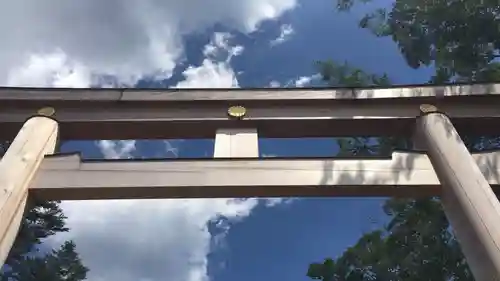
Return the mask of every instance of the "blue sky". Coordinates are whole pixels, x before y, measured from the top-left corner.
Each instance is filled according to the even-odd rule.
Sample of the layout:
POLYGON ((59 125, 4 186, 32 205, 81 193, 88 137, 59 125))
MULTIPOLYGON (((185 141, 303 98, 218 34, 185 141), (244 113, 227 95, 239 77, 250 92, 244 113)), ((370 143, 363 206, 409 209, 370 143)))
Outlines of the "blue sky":
MULTIPOLYGON (((58 86, 110 86, 97 83, 104 77, 119 84, 143 87, 172 87, 191 77, 191 85, 207 87, 207 80, 222 81, 214 86, 269 87, 272 81, 283 86, 295 86, 300 77, 310 77, 317 73, 313 61, 330 59, 341 62, 346 61, 371 73, 387 73, 394 82, 400 84, 425 82, 431 73, 429 69, 412 70, 407 66, 394 43, 388 38, 378 38, 359 28, 357 23, 364 13, 378 7, 390 5, 390 1, 380 1, 356 8, 348 14, 335 12, 332 0, 275 0, 241 1, 242 5, 217 0, 204 2, 186 1, 193 9, 185 9, 177 3, 164 8, 151 0, 146 8, 142 6, 130 11, 123 7, 97 7, 99 1, 87 1, 97 6, 60 7, 74 13, 75 20, 62 28, 50 9, 41 11, 37 29, 33 32, 32 25, 19 25, 21 30, 33 35, 33 45, 39 49, 26 49, 22 57, 28 57, 27 62, 5 61, 10 72, 0 71, 0 82, 11 85, 58 86), (164 53, 155 49, 143 55, 143 34, 153 34, 151 42, 161 41, 169 51, 164 53), (138 12, 149 11, 137 26, 120 18, 121 11, 138 12), (167 13, 172 10, 179 11, 179 31, 157 28, 156 22, 171 27, 176 15, 167 13), (205 61, 212 71, 208 76, 198 76, 185 70, 190 66, 200 70, 205 61), (95 11, 106 10, 112 15, 111 23, 94 20, 95 11), (271 44, 286 26, 294 30, 281 44, 271 44), (225 44, 214 43, 214 32, 230 34, 225 44), (154 24, 135 36, 126 37, 145 22, 154 24), (225 7, 230 11, 229 16, 210 6, 212 2, 225 7), (228 55, 235 46, 242 46, 242 54, 228 55), (150 78, 134 79, 136 70, 150 78), (218 50, 214 53, 203 52, 209 45, 218 50), (80 42, 73 34, 90 37, 80 42), (96 21, 108 28, 91 27, 96 21), (58 50, 54 53, 39 53, 45 49, 58 50), (192 17, 200 20, 187 21, 181 17, 192 17), (253 18, 259 25, 250 29, 253 18), (163 71, 164 78, 155 71, 159 68, 163 71), (273 7, 278 13, 269 13, 269 7, 273 7), (243 19, 231 18, 235 14, 243 19), (100 47, 94 49, 92 42, 100 47), (130 65, 121 63, 130 60, 130 65)), ((91 270, 90 280, 177 280, 202 281, 206 276, 217 281, 307 280, 305 274, 309 263, 340 254, 365 232, 381 226, 385 220, 381 207, 384 199, 374 198, 303 199, 275 204, 250 200, 244 203, 217 201, 105 202, 90 202, 64 203, 64 208, 72 231, 53 240, 75 239, 78 249, 91 270)), ((120 157, 212 157, 214 140, 175 140, 169 142, 159 141, 117 142, 70 142, 63 145, 62 151, 81 151, 85 158, 120 157)), ((274 140, 260 140, 260 154, 282 156, 333 156, 339 150, 332 139, 274 140)), ((0 63, 3 53, 15 54, 27 44, 0 48, 0 63)), ((17 9, 13 1, 11 14, 17 9)))
MULTIPOLYGON (((381 207, 385 199, 381 198, 317 198, 301 200, 273 208, 258 208, 247 218, 231 227, 224 246, 213 253, 209 267, 210 276, 215 280, 239 280, 243 281, 266 280, 309 280, 305 275, 309 263, 321 260, 326 257, 335 257, 354 244, 363 233, 381 226, 386 220, 381 207)), ((429 70, 411 70, 405 63, 393 42, 387 38, 380 39, 357 27, 357 22, 369 8, 362 7, 349 13, 339 13, 334 10, 331 0, 301 1, 301 7, 285 15, 281 20, 292 25, 295 33, 283 44, 270 48, 265 45, 271 36, 279 31, 279 21, 266 24, 267 30, 250 38, 242 38, 243 42, 257 45, 236 60, 232 67, 245 72, 238 78, 242 87, 263 87, 272 80, 279 81, 282 85, 303 75, 312 75, 317 72, 312 65, 313 61, 330 59, 341 62, 345 61, 373 73, 387 73, 395 83, 405 84, 425 82, 430 74, 429 70)), ((287 157, 316 156, 333 156, 339 151, 333 140, 326 139, 314 139, 262 140, 260 144, 261 154, 270 154, 287 157)), ((187 141, 181 145, 180 157, 185 150, 195 149, 198 151, 199 143, 192 147, 187 141)), ((206 142, 206 150, 211 152, 212 142, 206 142)), ((189 157, 190 152, 186 152, 185 156, 189 157)))
MULTIPOLYGON (((304 276, 309 263, 328 257, 334 257, 340 254, 348 247, 354 244, 363 233, 381 227, 386 220, 382 210, 383 198, 313 198, 299 200, 269 208, 262 205, 256 207, 248 217, 241 221, 232 224, 223 241, 213 244, 213 252, 209 255, 208 264, 209 276, 214 280, 240 280, 244 281, 285 279, 290 280, 309 280, 304 276)), ((272 155, 288 157, 334 156, 339 149, 332 139, 264 139, 259 142, 261 155, 272 155)), ((200 140, 190 141, 186 140, 180 143, 178 158, 207 157, 213 153, 214 140, 200 140)), ((88 148, 88 143, 69 143, 63 146, 64 151, 82 150, 85 158, 102 158, 101 152, 94 147, 88 148)), ((135 157, 145 156, 155 157, 155 151, 161 150, 162 145, 154 141, 139 145, 135 157)), ((214 234, 220 233, 216 222, 210 223, 209 229, 214 234)))

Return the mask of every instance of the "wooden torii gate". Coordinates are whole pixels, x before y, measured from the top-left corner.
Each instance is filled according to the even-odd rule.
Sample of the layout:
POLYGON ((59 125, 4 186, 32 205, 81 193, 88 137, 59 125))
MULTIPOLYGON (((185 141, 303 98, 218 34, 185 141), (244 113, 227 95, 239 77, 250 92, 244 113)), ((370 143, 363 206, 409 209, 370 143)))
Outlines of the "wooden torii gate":
POLYGON ((441 196, 446 214, 452 225, 476 280, 481 281, 500 280, 500 205, 493 191, 500 191, 500 152, 470 154, 457 133, 484 136, 500 135, 500 84, 475 84, 469 85, 342 89, 199 89, 193 90, 0 88, 0 139, 15 139, 0 162, 0 265, 4 262, 17 233, 29 196, 50 200, 174 198, 324 196, 441 196), (388 159, 285 158, 258 158, 258 137, 322 137, 367 136, 410 136, 422 152, 396 152, 388 159), (57 139, 136 139, 215 138, 214 159, 117 160, 85 161, 77 154, 55 154, 57 139))

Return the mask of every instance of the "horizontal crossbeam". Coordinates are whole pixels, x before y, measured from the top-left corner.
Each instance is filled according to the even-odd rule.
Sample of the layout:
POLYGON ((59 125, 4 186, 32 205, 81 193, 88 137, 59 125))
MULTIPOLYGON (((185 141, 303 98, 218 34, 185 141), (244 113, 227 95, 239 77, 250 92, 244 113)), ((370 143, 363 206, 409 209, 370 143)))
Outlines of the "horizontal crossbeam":
MULTIPOLYGON (((381 159, 272 159, 246 159, 164 160, 160 161, 124 160, 81 161, 79 154, 47 156, 43 161, 39 172, 30 188, 30 194, 37 198, 51 200, 133 199, 156 198, 221 198, 244 197, 291 197, 356 196, 394 196, 407 197, 440 196, 440 183, 426 154, 396 152, 391 158, 381 159)), ((500 152, 472 154, 484 175, 494 189, 500 190, 500 152)))
POLYGON ((424 86, 384 88, 336 89, 275 89, 185 90, 87 89, 54 89, 0 88, 0 139, 10 139, 17 133, 23 122, 40 108, 48 106, 55 108, 55 117, 60 123, 61 139, 155 139, 214 138, 216 130, 222 128, 257 128, 260 137, 319 137, 369 135, 375 136, 388 135, 410 135, 420 103, 432 103, 450 116, 455 126, 461 134, 476 135, 500 135, 500 84, 476 84, 478 85, 424 86), (227 108, 232 105, 246 106, 247 114, 242 120, 233 120, 227 116, 227 108))

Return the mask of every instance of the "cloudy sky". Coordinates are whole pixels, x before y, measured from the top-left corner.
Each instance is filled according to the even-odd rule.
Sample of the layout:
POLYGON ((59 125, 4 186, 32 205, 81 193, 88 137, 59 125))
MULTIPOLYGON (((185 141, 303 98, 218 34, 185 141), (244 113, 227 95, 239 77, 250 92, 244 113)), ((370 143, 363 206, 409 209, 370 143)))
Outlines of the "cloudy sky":
MULTIPOLYGON (((335 13, 332 0, 103 0, 0 0, 0 84, 12 86, 76 87, 298 87, 317 84, 318 77, 313 66, 314 60, 329 59, 348 62, 374 73, 387 72, 396 83, 415 83, 424 81, 429 75, 428 70, 413 71, 408 69, 391 40, 376 38, 356 26, 364 12, 389 3, 385 0, 357 8, 349 14, 335 13)), ((89 281, 124 281, 229 281, 304 280, 308 263, 339 254, 364 232, 384 223, 381 207, 382 199, 347 199, 272 200, 187 200, 64 202, 63 207, 68 218, 69 233, 57 236, 50 244, 73 238, 85 264, 90 268, 89 281)), ((82 151, 87 158, 156 157, 210 157, 213 152, 213 140, 175 141, 114 141, 72 142, 64 145, 63 151, 82 151)), ((317 140, 261 140, 261 153, 282 156, 316 156, 333 155, 338 151, 331 139, 317 140)))

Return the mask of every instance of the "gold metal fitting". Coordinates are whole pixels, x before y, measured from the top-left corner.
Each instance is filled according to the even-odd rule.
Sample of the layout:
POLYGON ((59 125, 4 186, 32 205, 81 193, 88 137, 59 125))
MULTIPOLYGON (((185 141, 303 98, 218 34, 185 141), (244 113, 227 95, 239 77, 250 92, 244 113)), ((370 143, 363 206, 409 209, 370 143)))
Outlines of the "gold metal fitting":
POLYGON ((228 112, 227 110, 229 116, 234 118, 241 119, 245 116, 247 111, 245 107, 241 106, 232 106, 228 108, 228 112))
POLYGON ((54 115, 55 113, 55 109, 52 107, 43 107, 37 111, 37 114, 40 115, 50 117, 54 115))
POLYGON ((420 105, 420 110, 421 114, 426 114, 436 112, 438 112, 438 108, 435 106, 431 104, 424 104, 420 105))

